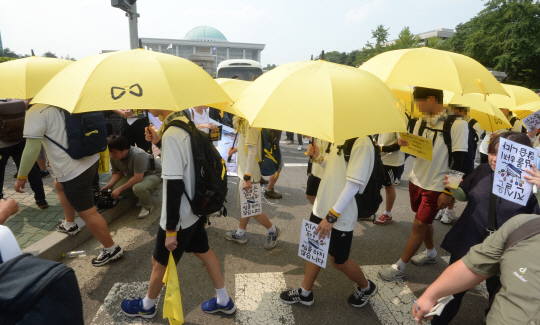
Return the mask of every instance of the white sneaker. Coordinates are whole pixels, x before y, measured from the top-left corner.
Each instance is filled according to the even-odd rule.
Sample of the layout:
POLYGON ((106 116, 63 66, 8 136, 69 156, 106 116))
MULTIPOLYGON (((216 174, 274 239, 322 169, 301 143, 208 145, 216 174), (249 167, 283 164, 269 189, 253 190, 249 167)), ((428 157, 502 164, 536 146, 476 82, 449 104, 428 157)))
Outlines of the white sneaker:
POLYGON ((151 213, 154 211, 154 206, 151 206, 151 208, 149 210, 143 207, 140 212, 138 216, 139 219, 142 219, 146 217, 151 213))
POLYGON ((441 211, 440 209, 434 219, 435 220, 441 220, 441 219, 443 215, 446 210, 447 209, 441 209, 441 211))
POLYGON ((300 151, 304 150, 303 149, 303 145, 299 145, 297 150, 300 151))
POLYGON ((394 281, 404 277, 404 271, 400 270, 397 264, 393 264, 386 268, 379 270, 379 275, 383 280, 388 281, 394 281))
POLYGON ((440 220, 442 223, 446 224, 450 224, 456 219, 455 212, 453 209, 451 212, 446 209, 443 215, 440 220))
POLYGON ((437 263, 437 256, 433 257, 429 255, 427 250, 416 255, 411 258, 411 262, 416 265, 433 264, 437 263))

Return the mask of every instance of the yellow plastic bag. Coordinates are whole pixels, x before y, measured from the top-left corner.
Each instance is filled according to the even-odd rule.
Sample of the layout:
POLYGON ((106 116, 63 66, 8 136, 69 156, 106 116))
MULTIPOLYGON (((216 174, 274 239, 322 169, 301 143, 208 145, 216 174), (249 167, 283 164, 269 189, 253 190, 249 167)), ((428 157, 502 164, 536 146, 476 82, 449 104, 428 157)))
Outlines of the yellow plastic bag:
POLYGON ((168 264, 163 281, 166 286, 166 292, 164 301, 163 312, 163 319, 168 318, 171 325, 180 325, 184 323, 183 311, 182 306, 181 297, 178 278, 176 266, 173 256, 171 251, 169 258, 168 264))
POLYGON ((110 158, 108 146, 105 151, 100 152, 100 156, 99 160, 98 171, 100 173, 108 173, 109 171, 110 162, 109 161, 110 158))

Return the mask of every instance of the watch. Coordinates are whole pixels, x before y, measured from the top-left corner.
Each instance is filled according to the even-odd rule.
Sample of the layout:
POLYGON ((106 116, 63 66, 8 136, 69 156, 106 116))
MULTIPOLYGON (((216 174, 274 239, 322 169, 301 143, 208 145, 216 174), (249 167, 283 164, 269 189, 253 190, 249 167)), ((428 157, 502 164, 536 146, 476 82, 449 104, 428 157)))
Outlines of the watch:
POLYGON ((251 176, 246 174, 243 176, 243 180, 246 181, 250 181, 251 180, 251 176))
POLYGON ((332 224, 336 222, 337 221, 337 217, 336 217, 330 213, 328 213, 326 217, 326 220, 330 223, 332 224))

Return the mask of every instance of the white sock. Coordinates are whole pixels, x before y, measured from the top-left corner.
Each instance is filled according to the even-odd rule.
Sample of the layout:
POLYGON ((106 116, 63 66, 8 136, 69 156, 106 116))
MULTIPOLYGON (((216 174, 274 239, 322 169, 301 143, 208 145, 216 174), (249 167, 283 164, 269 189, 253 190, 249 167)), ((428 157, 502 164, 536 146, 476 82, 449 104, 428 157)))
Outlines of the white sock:
POLYGON ((274 224, 271 228, 267 229, 269 234, 277 232, 277 229, 275 225, 274 224))
POLYGON ((106 248, 104 249, 110 253, 113 253, 115 249, 117 246, 115 243, 114 245, 108 248, 106 248))
POLYGON ((143 308, 143 309, 147 310, 151 309, 155 305, 157 298, 155 299, 150 299, 146 294, 146 297, 142 300, 143 308))
POLYGON ((400 258, 396 263, 396 264, 398 267, 400 271, 404 271, 404 270, 406 266, 406 262, 405 264, 400 258))
POLYGON ((451 213, 449 214, 453 213, 453 209, 446 208, 446 212, 451 213))
POLYGON ((308 297, 311 292, 312 291, 308 291, 301 286, 300 289, 301 287, 302 293, 301 291, 301 296, 306 297, 308 297))
POLYGON ((387 216, 392 216, 391 212, 389 212, 385 210, 384 214, 389 215, 387 216))
POLYGON ((77 224, 74 222, 68 222, 64 221, 64 225, 65 229, 69 229, 77 224))
POLYGON ((236 232, 236 235, 240 237, 244 236, 246 232, 246 230, 238 228, 236 232))
POLYGON ((228 304, 229 300, 229 296, 227 292, 226 287, 224 287, 220 289, 214 289, 216 290, 217 298, 217 304, 221 305, 223 306, 228 304))
POLYGON ((435 249, 434 248, 432 249, 427 249, 427 252, 430 257, 436 257, 437 255, 437 253, 435 249))
POLYGON ((362 289, 358 288, 363 292, 366 292, 370 290, 370 284, 368 280, 368 286, 366 288, 362 289))

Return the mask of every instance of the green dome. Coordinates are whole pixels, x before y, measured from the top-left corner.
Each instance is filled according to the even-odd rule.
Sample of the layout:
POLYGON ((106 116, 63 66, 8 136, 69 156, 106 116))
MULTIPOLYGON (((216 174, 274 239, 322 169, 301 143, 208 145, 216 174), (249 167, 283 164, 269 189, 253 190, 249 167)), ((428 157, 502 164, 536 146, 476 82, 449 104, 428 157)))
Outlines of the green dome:
POLYGON ((212 27, 208 26, 198 26, 189 31, 184 38, 187 39, 201 41, 211 41, 228 42, 224 35, 218 30, 212 27))

